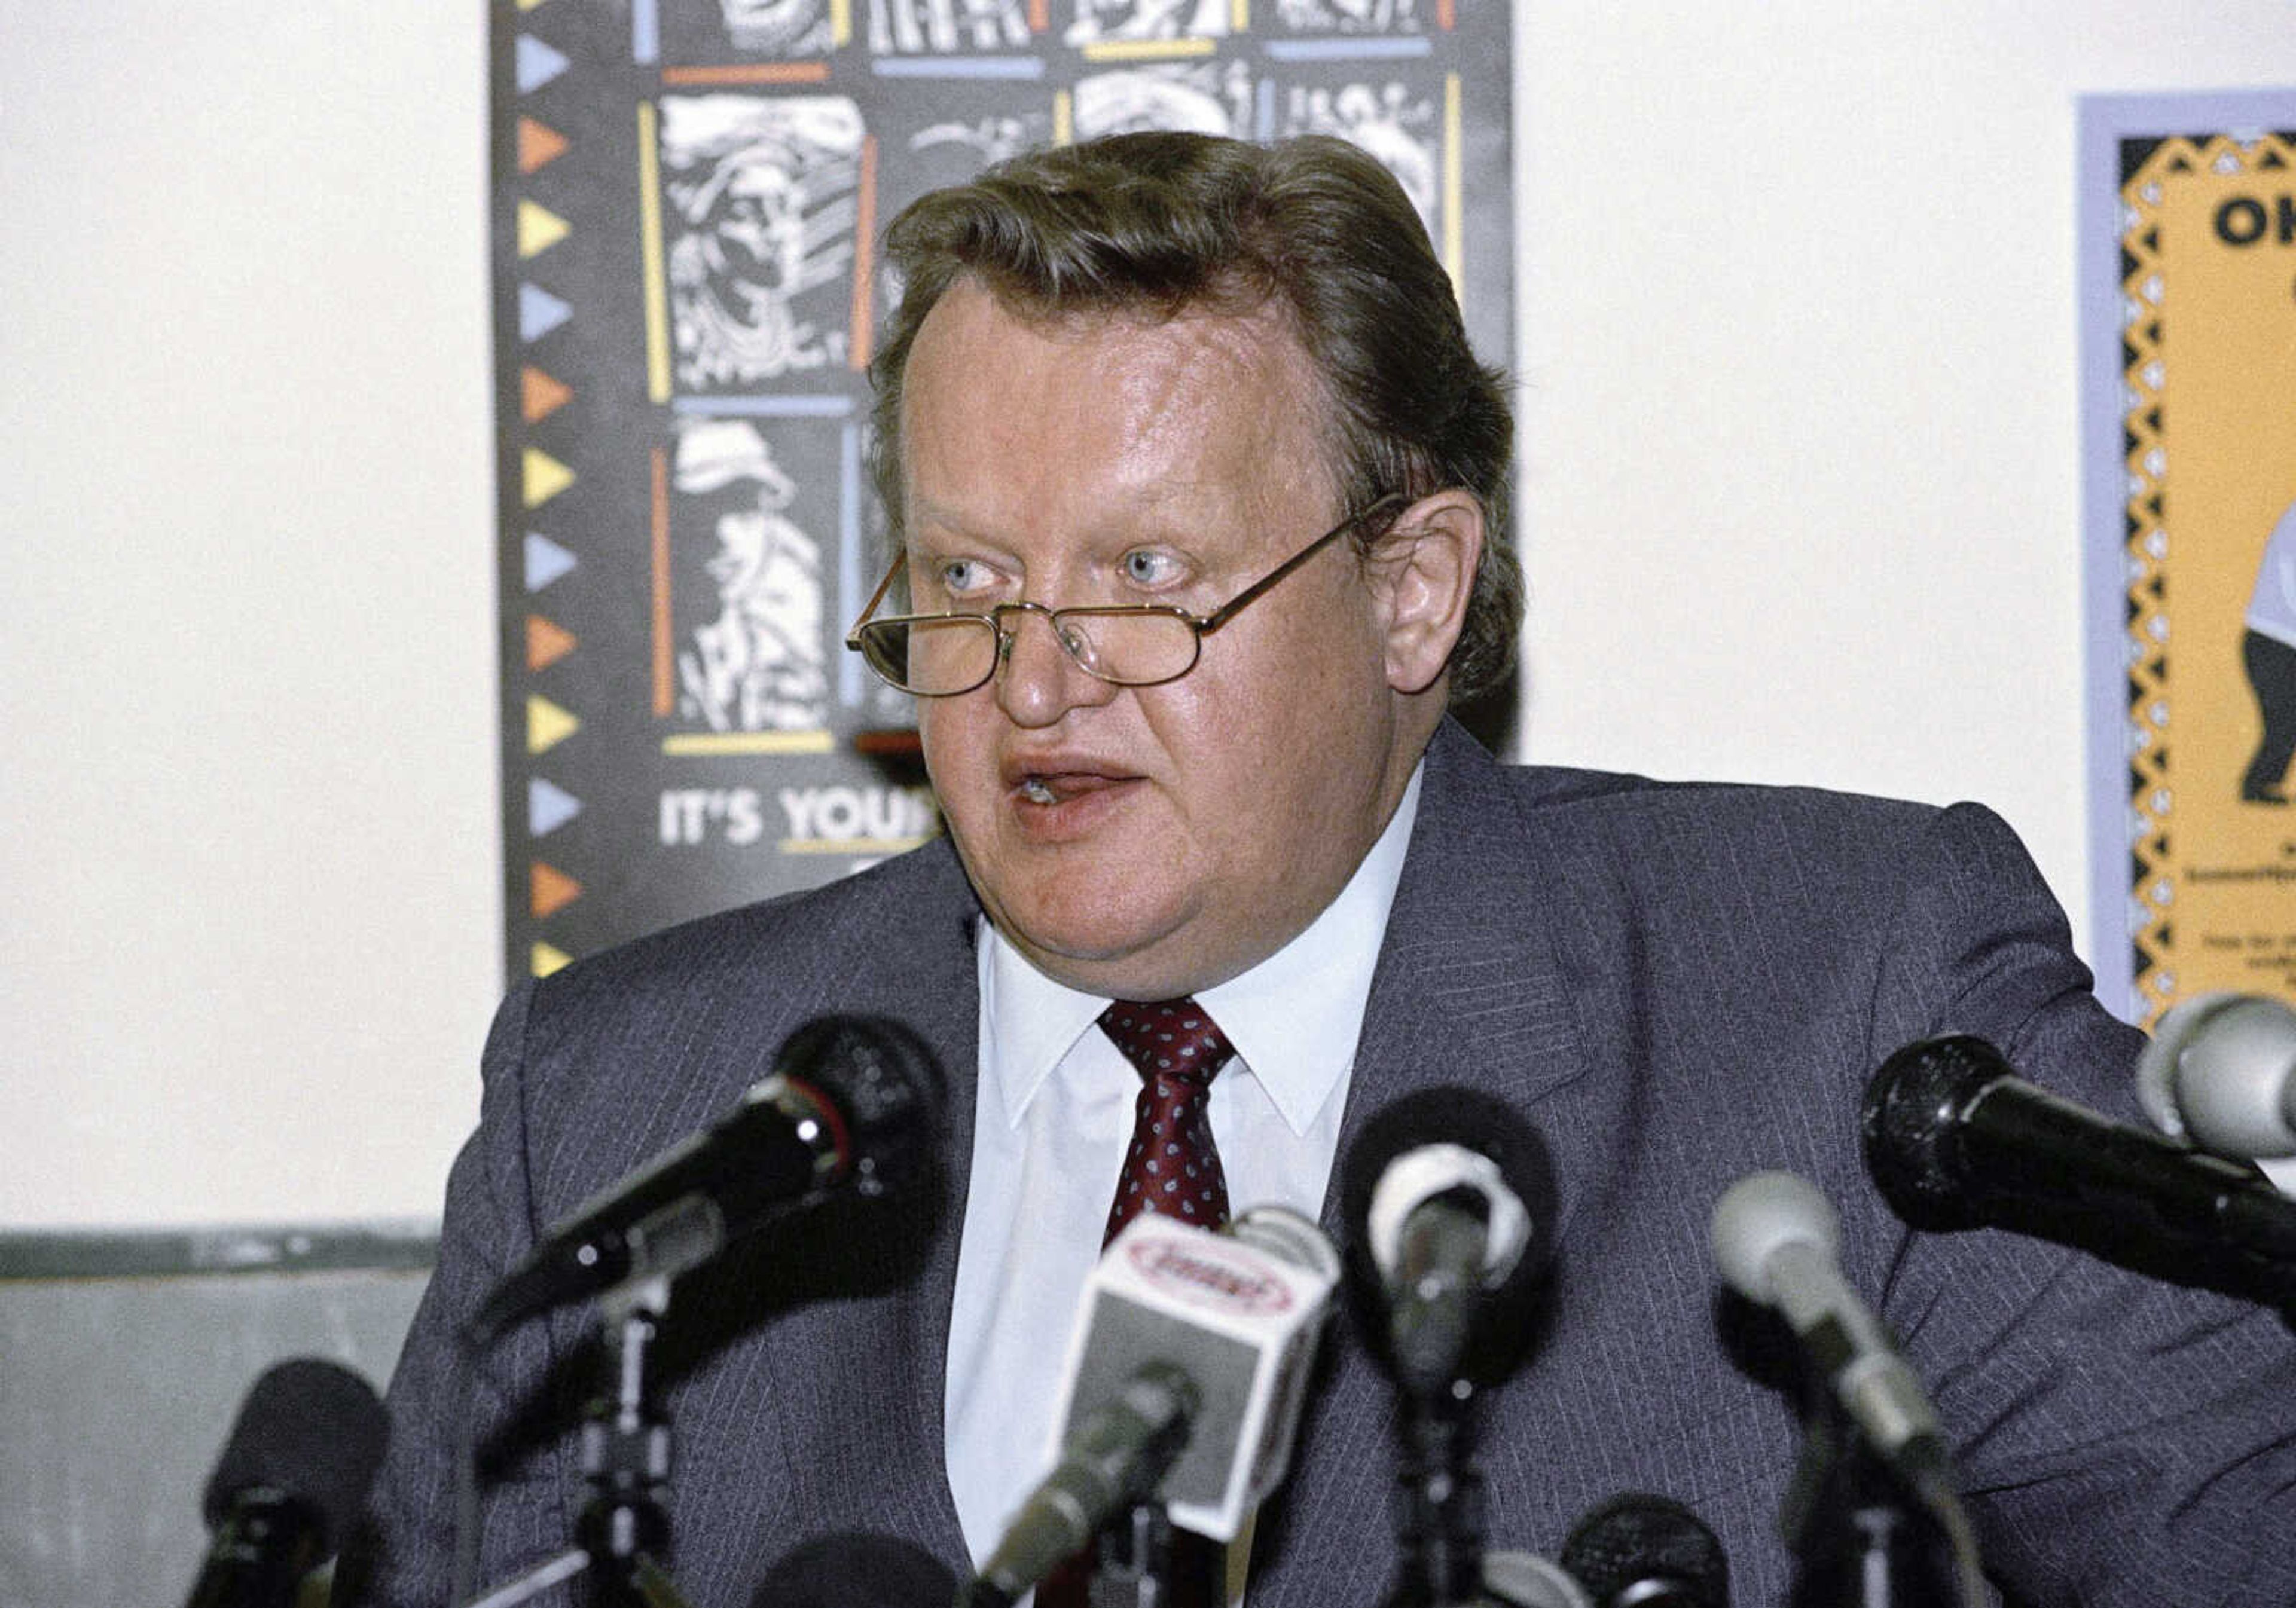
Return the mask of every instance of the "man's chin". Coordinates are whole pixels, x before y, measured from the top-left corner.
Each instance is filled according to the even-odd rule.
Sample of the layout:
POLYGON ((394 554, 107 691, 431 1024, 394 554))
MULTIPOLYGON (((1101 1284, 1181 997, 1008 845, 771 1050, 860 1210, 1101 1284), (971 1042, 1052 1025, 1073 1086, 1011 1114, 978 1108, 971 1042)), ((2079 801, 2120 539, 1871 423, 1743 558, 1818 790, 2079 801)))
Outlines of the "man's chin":
POLYGON ((1083 992, 1119 999, 1154 1000, 1177 997, 1202 985, 1193 980, 1185 935, 1167 925, 1113 922, 1103 916, 1099 919, 1075 918, 1062 920, 1037 918, 1024 924, 1007 916, 996 918, 1000 933, 1038 970, 1054 981, 1083 992))

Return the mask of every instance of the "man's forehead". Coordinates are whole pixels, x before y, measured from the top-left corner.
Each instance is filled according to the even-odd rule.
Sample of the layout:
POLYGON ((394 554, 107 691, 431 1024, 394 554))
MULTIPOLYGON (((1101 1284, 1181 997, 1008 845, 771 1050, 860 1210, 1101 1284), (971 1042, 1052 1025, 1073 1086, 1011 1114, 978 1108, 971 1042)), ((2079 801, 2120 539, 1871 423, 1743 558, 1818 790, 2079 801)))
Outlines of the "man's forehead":
POLYGON ((1078 404, 1108 411, 1110 419, 1154 420, 1175 404, 1238 392, 1250 397, 1253 418, 1267 424, 1269 409, 1309 410, 1320 427, 1332 417, 1319 374, 1278 304, 1266 302, 1244 308, 1192 303, 1175 310, 1137 302, 1106 307, 1047 308, 1003 295, 968 279, 939 299, 919 330, 902 396, 902 434, 1003 409, 1002 388, 1013 383, 996 362, 1018 343, 1039 348, 1039 362, 1055 370, 1059 384, 1078 404))
POLYGON ((1175 302, 1148 294, 1090 301, 1059 302, 969 274, 961 277, 939 298, 920 326, 919 339, 966 315, 1004 321, 1049 339, 1086 344, 1114 335, 1182 329, 1244 358, 1276 350, 1306 358, 1286 304, 1274 294, 1250 295, 1234 289, 1208 290, 1204 294, 1175 302))

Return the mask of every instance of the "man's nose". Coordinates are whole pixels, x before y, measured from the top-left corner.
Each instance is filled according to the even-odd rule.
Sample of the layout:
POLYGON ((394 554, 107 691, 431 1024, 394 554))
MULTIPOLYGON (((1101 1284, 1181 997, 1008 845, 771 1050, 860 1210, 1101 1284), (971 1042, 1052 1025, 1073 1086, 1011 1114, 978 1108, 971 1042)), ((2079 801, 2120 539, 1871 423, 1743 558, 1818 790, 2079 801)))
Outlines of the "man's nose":
POLYGON ((1119 690, 1112 684, 1090 674, 1060 641, 1052 617, 1039 609, 1013 610, 1002 616, 995 693, 1001 706, 1016 725, 1033 728, 1052 725, 1073 707, 1106 704, 1119 690))

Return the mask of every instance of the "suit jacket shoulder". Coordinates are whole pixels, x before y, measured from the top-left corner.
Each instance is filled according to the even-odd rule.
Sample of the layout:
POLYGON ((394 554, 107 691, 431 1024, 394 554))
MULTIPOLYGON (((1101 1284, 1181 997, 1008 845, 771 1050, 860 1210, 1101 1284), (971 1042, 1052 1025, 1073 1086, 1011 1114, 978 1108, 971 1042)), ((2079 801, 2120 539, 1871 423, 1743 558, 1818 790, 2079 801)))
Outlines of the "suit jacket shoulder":
POLYGON ((942 841, 829 886, 694 920, 585 959, 510 992, 487 1043, 480 1122, 450 1174, 439 1263, 392 1383, 390 1444, 365 1534, 348 1557, 349 1600, 407 1605, 446 1602, 454 1530, 452 1449, 474 1432, 488 1481, 480 1584, 497 1583, 564 1549, 584 1495, 575 1432, 604 1377, 596 1314, 585 1303, 511 1332, 473 1375, 454 1335, 497 1279, 583 1202, 723 1114, 761 1077, 792 1030, 822 1013, 882 1015, 923 1037, 946 1076, 939 1178, 890 1202, 834 1200, 784 1231, 753 1235, 678 1283, 651 1367, 681 1441, 673 1490, 675 1573, 701 1608, 740 1603, 773 1559, 839 1514, 958 1556, 963 1545, 937 1451, 942 1404, 938 1370, 916 1365, 944 1348, 953 1269, 971 1130, 977 1016, 972 937, 978 910, 952 848, 942 841))
MULTIPOLYGON (((2296 1386, 2296 1349, 2269 1313, 2124 1274, 2080 1253, 2004 1234, 1915 1235, 1888 1212, 1866 1177, 1857 1142, 1859 1096, 1877 1063, 1912 1039, 1962 1031, 1991 1039, 2022 1073, 2097 1110, 2135 1115, 2128 1075, 2140 1037, 2095 1004, 2059 909, 2014 836, 1992 813, 1786 788, 1652 783, 1637 778, 1502 766, 1447 729, 1431 749, 1419 818, 1365 1024, 1341 1154, 1368 1113, 1410 1090, 1448 1082, 1509 1102, 1540 1130, 1558 1187, 1550 1287, 1519 1338, 1520 1370, 1484 1400, 1482 1443, 1494 1543, 1554 1554, 1575 1516, 1620 1490, 1652 1490, 1690 1503, 1724 1538, 1741 1600, 1781 1600, 1792 1575, 1775 1528, 1800 1437, 1791 1366, 1741 1304, 1720 1297, 1705 1243, 1713 1201, 1743 1173, 1780 1167, 1812 1179, 1841 1212, 1844 1277, 1898 1329, 1955 1441, 1991 1565, 2018 1601, 2102 1604, 2285 1600, 2296 1588, 2286 1506, 2296 1478, 2281 1400, 2296 1386)), ((1274 1532, 1309 1511, 1334 1533, 1376 1533, 1393 1491, 1393 1457, 1378 1456, 1390 1397, 1356 1351, 1343 1347, 1274 1532)), ((1271 1604, 1327 1602, 1344 1583, 1295 1542, 1267 1574, 1271 1604)))

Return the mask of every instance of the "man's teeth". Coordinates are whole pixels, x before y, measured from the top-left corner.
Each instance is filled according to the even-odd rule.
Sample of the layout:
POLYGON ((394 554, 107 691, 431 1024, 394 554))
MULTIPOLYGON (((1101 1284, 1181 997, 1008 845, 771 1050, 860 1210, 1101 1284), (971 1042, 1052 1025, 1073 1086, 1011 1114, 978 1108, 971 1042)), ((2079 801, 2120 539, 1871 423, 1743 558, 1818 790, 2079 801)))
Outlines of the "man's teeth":
POLYGON ((1021 793, 1029 802, 1040 804, 1050 804, 1056 802, 1056 796, 1041 777, 1030 776, 1024 780, 1021 788, 1021 793))

